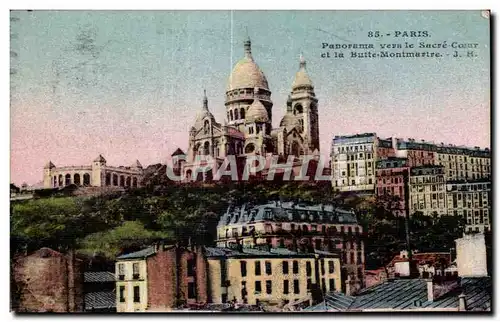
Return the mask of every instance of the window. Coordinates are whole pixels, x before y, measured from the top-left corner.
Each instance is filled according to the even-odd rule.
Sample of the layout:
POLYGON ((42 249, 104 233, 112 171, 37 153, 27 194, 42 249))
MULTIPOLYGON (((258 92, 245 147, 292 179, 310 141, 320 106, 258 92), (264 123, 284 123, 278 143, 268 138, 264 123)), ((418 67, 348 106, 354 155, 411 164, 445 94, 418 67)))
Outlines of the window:
POLYGON ((196 298, 196 286, 194 282, 189 282, 188 285, 188 297, 189 299, 193 299, 196 298))
POLYGON ((294 294, 299 294, 300 292, 299 285, 299 281, 300 280, 296 279, 294 281, 294 294))
POLYGON ((134 303, 139 303, 140 301, 140 286, 134 286, 134 303))
POLYGON ((312 274, 312 268, 311 263, 312 262, 308 261, 306 263, 306 274, 307 276, 311 276, 312 274))
POLYGON ((330 292, 334 291, 335 289, 335 279, 329 279, 329 288, 330 292))
POLYGON ((133 263, 133 279, 139 279, 139 263, 133 263))
POLYGON ((124 296, 125 290, 125 286, 120 286, 119 289, 119 294, 120 302, 123 303, 125 302, 125 298, 124 296))
POLYGON ((299 272, 299 268, 298 261, 293 261, 293 274, 298 274, 299 272))
POLYGON ((312 280, 313 279, 309 278, 307 280, 307 291, 310 291, 312 287, 312 280))
POLYGON ((247 273, 246 261, 241 261, 240 263, 241 273, 242 277, 244 277, 248 274, 247 273))
POLYGON ((119 273, 118 279, 120 280, 124 280, 125 275, 124 264, 118 264, 118 275, 119 273))
POLYGON ((187 262, 187 275, 190 276, 194 276, 195 274, 195 261, 193 259, 189 259, 187 262))
POLYGON ((262 292, 262 288, 261 281, 255 281, 255 292, 256 294, 260 294, 262 292))
POLYGON ((283 283, 283 294, 289 294, 289 280, 284 280, 283 283))
POLYGON ((272 294, 272 281, 268 280, 266 282, 266 293, 268 294, 272 294))
POLYGON ((329 268, 329 272, 330 274, 334 273, 334 261, 331 260, 328 262, 329 266, 328 264, 329 268))
POLYGON ((287 261, 283 261, 283 274, 289 274, 289 265, 287 261))
POLYGON ((256 276, 260 276, 261 274, 261 266, 260 261, 255 261, 255 274, 256 276))
POLYGON ((320 261, 321 265, 321 274, 324 275, 325 273, 325 261, 323 260, 320 261))
POLYGON ((271 262, 267 261, 265 263, 265 270, 267 275, 271 275, 272 273, 272 271, 271 262))

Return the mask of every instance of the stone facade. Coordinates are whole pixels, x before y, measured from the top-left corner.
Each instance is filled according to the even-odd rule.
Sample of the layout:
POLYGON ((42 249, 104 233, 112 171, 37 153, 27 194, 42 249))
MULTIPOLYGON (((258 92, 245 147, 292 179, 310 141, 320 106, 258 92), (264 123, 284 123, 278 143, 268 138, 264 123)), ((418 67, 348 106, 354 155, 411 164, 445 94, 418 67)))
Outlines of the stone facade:
POLYGON ((143 170, 142 166, 138 160, 130 167, 119 166, 119 167, 108 166, 106 160, 100 155, 94 160, 91 165, 79 166, 70 166, 56 167, 50 160, 44 168, 44 188, 56 188, 68 186, 73 184, 77 186, 90 187, 137 187, 141 185, 143 177, 143 170))
POLYGON ((447 214, 446 195, 444 171, 443 166, 425 165, 426 166, 413 167, 410 171, 409 192, 410 190, 409 204, 410 214, 413 214, 417 211, 429 216, 436 214, 443 215, 447 214))
POLYGON ((375 133, 365 133, 348 136, 335 136, 332 145, 331 161, 332 175, 332 184, 335 191, 345 192, 350 191, 367 191, 373 193, 375 188, 376 165, 376 161, 382 158, 394 156, 394 152, 391 139, 381 139, 377 137, 375 133))
POLYGON ((351 277, 353 290, 359 289, 363 286, 364 262, 364 245, 362 239, 362 228, 357 222, 355 215, 350 212, 334 208, 328 205, 309 206, 291 203, 272 202, 264 205, 231 207, 221 217, 217 229, 217 246, 226 247, 239 243, 245 248, 250 248, 260 245, 305 251, 313 249, 327 251, 339 251, 343 273, 342 287, 345 288, 345 279, 351 277))
POLYGON ((245 55, 235 66, 229 78, 225 98, 225 105, 228 119, 222 124, 218 122, 208 108, 208 99, 205 92, 202 106, 189 133, 189 144, 182 172, 187 180, 200 179, 206 180, 211 174, 201 174, 201 179, 195 172, 196 155, 208 155, 216 159, 217 166, 221 165, 225 157, 229 155, 240 156, 273 154, 286 158, 290 155, 296 156, 305 155, 319 155, 319 141, 318 100, 315 95, 314 88, 306 70, 306 61, 301 56, 299 70, 295 76, 291 92, 287 100, 286 113, 277 129, 272 127, 272 110, 273 104, 267 79, 254 60, 251 50, 251 43, 249 39, 244 44, 245 55))
POLYGON ((482 179, 471 181, 448 181, 446 184, 447 203, 448 215, 461 216, 465 219, 465 232, 483 232, 491 229, 491 217, 490 219, 492 198, 491 191, 491 181, 482 179))
POLYGON ((15 259, 13 269, 15 289, 10 290, 16 298, 13 302, 13 310, 17 312, 83 312, 83 269, 81 260, 75 258, 72 253, 64 254, 48 248, 41 248, 41 249, 27 256, 22 256, 15 259))

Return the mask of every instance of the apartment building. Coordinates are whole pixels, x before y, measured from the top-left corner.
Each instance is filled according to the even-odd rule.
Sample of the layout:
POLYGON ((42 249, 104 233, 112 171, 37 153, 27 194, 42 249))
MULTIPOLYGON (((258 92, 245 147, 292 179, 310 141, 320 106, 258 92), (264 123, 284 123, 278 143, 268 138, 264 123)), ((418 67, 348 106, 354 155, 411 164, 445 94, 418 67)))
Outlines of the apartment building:
POLYGON ((335 191, 368 191, 373 192, 375 188, 375 165, 377 160, 386 157, 395 156, 391 138, 387 139, 381 139, 377 137, 375 133, 366 133, 347 136, 335 136, 332 143, 331 162, 333 179, 332 184, 335 191))
POLYGON ((142 312, 150 310, 160 310, 167 311, 184 304, 207 303, 206 264, 201 247, 188 248, 172 246, 155 245, 139 251, 119 256, 116 263, 116 292, 117 312, 142 312))
POLYGON ((467 147, 450 145, 445 145, 442 143, 437 146, 435 164, 443 166, 447 180, 473 180, 491 177, 491 153, 488 148, 482 149, 478 147, 471 148, 467 147))
POLYGON ((237 248, 206 247, 206 253, 208 268, 210 298, 213 303, 226 303, 230 301, 243 304, 256 305, 261 304, 275 306, 282 306, 292 302, 306 301, 312 303, 320 301, 327 292, 340 291, 341 285, 341 271, 339 254, 316 250, 311 253, 306 253, 291 251, 285 248, 237 248))
POLYGON ((410 216, 416 212, 420 212, 425 215, 431 216, 435 214, 442 215, 447 214, 446 191, 446 186, 443 166, 429 165, 423 165, 425 166, 412 167, 410 171, 409 190, 410 194, 409 199, 410 216))
POLYGON ((395 155, 398 157, 407 159, 407 165, 410 167, 415 167, 427 165, 434 165, 436 157, 436 151, 437 149, 435 144, 424 140, 418 141, 412 138, 406 140, 398 138, 394 140, 395 155))
POLYGON ((447 205, 448 215, 461 216, 465 219, 465 232, 483 232, 491 229, 491 217, 490 219, 492 198, 491 189, 491 182, 486 179, 478 179, 480 180, 468 181, 461 180, 449 181, 446 183, 447 205))
POLYGON ((407 190, 409 179, 409 169, 406 158, 389 157, 376 162, 376 187, 375 191, 378 198, 386 203, 386 207, 392 211, 396 216, 405 216, 408 202, 409 194, 407 190))
MULTIPOLYGON (((352 280, 353 291, 362 287, 364 279, 364 245, 362 239, 363 229, 357 222, 356 215, 352 212, 336 208, 331 205, 311 205, 288 202, 273 201, 265 204, 255 205, 245 204, 238 206, 231 206, 220 218, 217 228, 217 247, 231 247, 231 245, 241 244, 245 248, 250 248, 260 245, 267 245, 272 248, 282 247, 292 251, 300 251, 304 252, 314 250, 331 252, 340 250, 341 263, 344 279, 348 277, 352 280)), ((345 283, 341 286, 345 290, 345 283)))

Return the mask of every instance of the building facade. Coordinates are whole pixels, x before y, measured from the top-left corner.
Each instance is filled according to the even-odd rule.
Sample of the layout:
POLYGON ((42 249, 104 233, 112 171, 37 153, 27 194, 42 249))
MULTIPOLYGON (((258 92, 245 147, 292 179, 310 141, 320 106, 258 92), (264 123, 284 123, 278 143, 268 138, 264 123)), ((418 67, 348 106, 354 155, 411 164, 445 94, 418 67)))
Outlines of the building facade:
POLYGON ((139 312, 160 310, 165 311, 184 305, 202 303, 207 303, 207 288, 206 263, 202 248, 186 248, 171 246, 156 245, 137 252, 119 256, 116 265, 116 294, 117 312, 139 312))
POLYGON ((44 188, 57 188, 72 185, 87 187, 137 187, 141 185, 143 177, 143 168, 138 160, 130 167, 119 166, 119 167, 108 166, 104 157, 100 154, 90 165, 80 166, 70 166, 56 167, 50 160, 44 168, 44 178, 43 182, 44 188))
POLYGON ((297 156, 304 155, 319 154, 318 100, 314 91, 314 87, 306 69, 306 62, 304 58, 300 57, 299 68, 292 84, 292 89, 288 97, 285 115, 282 119, 278 128, 272 128, 272 113, 273 103, 271 97, 271 92, 266 77, 253 58, 250 39, 244 42, 244 57, 236 63, 229 77, 225 98, 225 103, 227 119, 222 124, 216 121, 208 106, 208 99, 205 92, 202 106, 189 133, 189 144, 186 156, 186 162, 182 165, 184 177, 188 180, 199 179, 195 169, 197 155, 208 155, 216 159, 217 166, 221 165, 225 157, 229 155, 239 156, 275 154, 285 158, 289 155, 297 156))
POLYGON ((243 304, 256 305, 261 304, 282 307, 289 303, 304 301, 311 303, 315 301, 315 292, 318 293, 318 299, 322 298, 327 292, 340 291, 341 281, 340 259, 338 254, 320 251, 315 251, 311 253, 302 253, 291 251, 285 248, 272 248, 265 250, 250 248, 233 249, 229 248, 207 248, 206 254, 208 263, 210 290, 210 297, 213 303, 226 303, 230 301, 243 304))
POLYGON ((376 164, 377 160, 382 158, 394 156, 394 150, 392 146, 392 139, 381 139, 377 137, 375 133, 365 133, 348 136, 335 136, 332 145, 331 162, 332 184, 335 191, 345 192, 346 191, 363 191, 374 192, 375 188, 376 164))
POLYGON ((483 232, 491 230, 491 220, 490 216, 491 212, 491 182, 487 179, 478 179, 480 180, 468 181, 461 180, 449 181, 446 184, 446 190, 448 215, 461 216, 465 219, 465 232, 483 232))
POLYGON ((378 198, 385 201, 390 210, 397 216, 405 216, 407 208, 409 195, 408 189, 409 181, 409 169, 406 158, 389 157, 376 162, 376 186, 375 191, 378 198))
MULTIPOLYGON (((353 290, 361 288, 364 280, 364 246, 362 238, 363 231, 356 218, 355 213, 335 208, 330 205, 303 205, 290 202, 272 202, 261 205, 242 205, 238 207, 231 207, 221 216, 217 229, 217 247, 229 247, 236 244, 240 244, 247 249, 259 245, 267 245, 274 248, 279 247, 305 252, 309 250, 340 251, 343 280, 351 278, 353 290)), ((345 289, 344 280, 341 288, 345 289)))
POLYGON ((442 143, 436 147, 435 164, 440 165, 444 167, 447 180, 466 180, 489 179, 491 176, 491 154, 489 148, 481 149, 478 147, 470 148, 451 145, 445 145, 442 143))
POLYGON ((410 213, 412 215, 416 212, 420 212, 424 215, 431 216, 435 214, 440 215, 446 215, 447 213, 446 194, 444 172, 443 166, 427 165, 423 165, 425 166, 413 167, 410 171, 409 189, 410 193, 409 203, 410 213))
POLYGON ((436 158, 436 144, 429 142, 424 141, 426 140, 417 141, 411 137, 407 140, 399 139, 399 138, 394 140, 394 147, 396 151, 396 156, 402 158, 407 158, 407 165, 410 167, 415 167, 427 165, 434 165, 436 158))

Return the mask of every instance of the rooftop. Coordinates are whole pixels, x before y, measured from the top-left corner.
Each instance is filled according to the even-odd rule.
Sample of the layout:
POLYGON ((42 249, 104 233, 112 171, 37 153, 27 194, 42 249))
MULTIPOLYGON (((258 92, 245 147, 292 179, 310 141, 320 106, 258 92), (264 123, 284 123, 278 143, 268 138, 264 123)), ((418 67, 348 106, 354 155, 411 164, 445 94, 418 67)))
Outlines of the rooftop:
POLYGON ((327 257, 338 257, 337 253, 315 250, 314 253, 308 253, 292 251, 285 248, 271 248, 267 250, 255 248, 241 248, 240 250, 231 248, 219 247, 205 247, 206 257, 222 257, 245 258, 279 257, 313 257, 317 255, 327 257))

